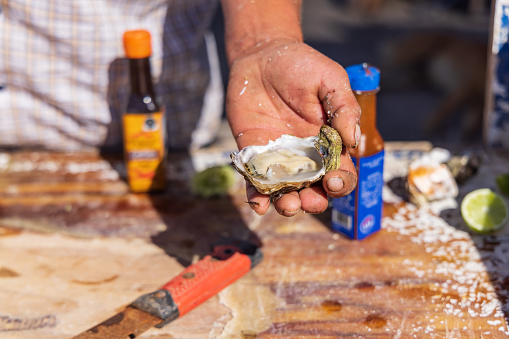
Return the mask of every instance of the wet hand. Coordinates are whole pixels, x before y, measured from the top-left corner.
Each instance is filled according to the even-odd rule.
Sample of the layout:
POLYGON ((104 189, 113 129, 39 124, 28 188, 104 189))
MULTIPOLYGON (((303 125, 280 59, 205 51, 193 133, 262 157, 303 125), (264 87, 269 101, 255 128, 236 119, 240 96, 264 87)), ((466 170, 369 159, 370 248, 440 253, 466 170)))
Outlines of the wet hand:
MULTIPOLYGON (((262 145, 285 134, 290 134, 300 137, 317 135, 321 126, 328 123, 339 132, 345 144, 352 147, 356 145, 360 136, 359 122, 360 109, 351 91, 347 75, 341 66, 304 43, 303 42, 281 41, 268 41, 253 48, 232 63, 227 95, 227 116, 239 148, 251 145, 262 145)), ((292 216, 302 210, 309 213, 321 213, 328 207, 328 197, 340 197, 348 194, 355 188, 357 177, 353 164, 347 152, 343 149, 340 169, 328 172, 320 182, 296 192, 287 193, 272 203, 281 215, 292 216)), ((270 206, 269 196, 258 193, 255 188, 247 185, 247 197, 253 210, 259 214, 264 214, 270 206)))

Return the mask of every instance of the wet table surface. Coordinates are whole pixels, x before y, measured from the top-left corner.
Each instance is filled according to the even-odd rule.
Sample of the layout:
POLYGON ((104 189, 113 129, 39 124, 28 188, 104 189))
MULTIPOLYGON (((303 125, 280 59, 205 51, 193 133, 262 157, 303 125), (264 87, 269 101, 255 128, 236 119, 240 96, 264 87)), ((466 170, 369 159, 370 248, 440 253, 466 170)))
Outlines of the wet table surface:
POLYGON ((95 154, 61 154, 30 151, 0 153, 0 318, 0 338, 69 338, 113 315, 142 294, 154 291, 198 258, 208 253, 212 243, 221 238, 245 239, 262 246, 264 260, 244 277, 183 317, 160 329, 152 328, 139 338, 287 338, 292 337, 353 338, 506 338, 509 334, 509 228, 489 236, 473 235, 466 230, 457 207, 458 202, 471 189, 494 186, 493 175, 509 169, 504 156, 486 158, 478 175, 461 187, 459 197, 420 208, 406 201, 404 181, 409 160, 425 151, 421 146, 388 144, 386 161, 383 230, 362 241, 351 241, 330 229, 330 210, 320 215, 299 214, 291 219, 280 216, 272 209, 263 217, 256 216, 246 203, 243 179, 239 178, 227 197, 204 199, 191 194, 188 182, 191 173, 216 163, 226 162, 230 149, 224 145, 186 156, 182 154, 170 154, 168 171, 169 185, 166 193, 156 195, 130 194, 123 179, 125 169, 120 158, 95 154))

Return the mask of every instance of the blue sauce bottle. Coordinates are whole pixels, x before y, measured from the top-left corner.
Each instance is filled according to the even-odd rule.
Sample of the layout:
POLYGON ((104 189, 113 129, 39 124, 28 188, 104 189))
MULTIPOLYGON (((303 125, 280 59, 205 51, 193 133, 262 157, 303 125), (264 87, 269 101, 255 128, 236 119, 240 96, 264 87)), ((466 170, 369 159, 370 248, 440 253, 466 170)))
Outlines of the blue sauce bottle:
POLYGON ((380 71, 376 68, 367 64, 352 65, 346 68, 350 81, 351 87, 361 108, 361 117, 360 121, 361 133, 361 138, 357 148, 348 149, 356 168, 358 175, 357 187, 350 195, 340 198, 333 199, 332 218, 332 229, 351 238, 360 240, 380 230, 381 225, 383 201, 382 200, 384 152, 384 142, 376 126, 376 96, 379 91, 380 77, 380 71))

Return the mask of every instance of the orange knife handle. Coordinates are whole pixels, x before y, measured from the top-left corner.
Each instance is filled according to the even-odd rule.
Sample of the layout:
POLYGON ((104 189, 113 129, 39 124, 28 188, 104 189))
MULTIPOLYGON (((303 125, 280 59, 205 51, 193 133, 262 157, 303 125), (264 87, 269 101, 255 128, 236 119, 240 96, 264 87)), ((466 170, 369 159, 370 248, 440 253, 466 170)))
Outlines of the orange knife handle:
POLYGON ((217 249, 214 256, 207 256, 198 262, 188 267, 182 272, 158 290, 140 297, 131 304, 132 306, 162 319, 162 323, 156 327, 161 327, 183 315, 210 298, 241 277, 245 274, 261 260, 262 255, 258 248, 254 253, 246 254, 238 252, 232 252, 230 248, 223 246, 217 249))
POLYGON ((161 288, 169 291, 179 310, 180 316, 185 314, 213 296, 248 272, 251 267, 251 261, 248 256, 237 252, 232 255, 228 260, 217 260, 211 256, 207 256, 195 264, 188 267, 180 274, 161 288))

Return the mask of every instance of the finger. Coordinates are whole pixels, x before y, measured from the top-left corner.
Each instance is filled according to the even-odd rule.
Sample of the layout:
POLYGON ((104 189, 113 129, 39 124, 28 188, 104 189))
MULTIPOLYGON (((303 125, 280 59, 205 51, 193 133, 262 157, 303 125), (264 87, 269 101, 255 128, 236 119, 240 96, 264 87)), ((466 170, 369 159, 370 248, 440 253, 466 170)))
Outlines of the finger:
POLYGON ((264 215, 267 211, 270 206, 270 201, 269 196, 259 193, 250 183, 246 182, 246 193, 248 202, 251 208, 259 215, 264 215))
POLYGON ((341 164, 338 170, 329 171, 322 179, 323 187, 328 196, 335 198, 341 197, 347 195, 352 192, 355 188, 357 184, 357 173, 351 158, 344 148, 341 157, 341 164))
POLYGON ((301 202, 301 209, 307 213, 315 214, 324 212, 328 206, 328 198, 326 193, 322 187, 317 185, 302 189, 299 193, 299 195, 301 202))
POLYGON ((289 217, 296 215, 300 211, 301 207, 301 201, 298 192, 294 191, 283 195, 278 199, 273 202, 274 206, 279 214, 284 216, 289 217))
POLYGON ((360 107, 351 89, 347 73, 338 63, 333 72, 327 73, 323 76, 323 80, 319 92, 319 96, 322 102, 323 107, 330 121, 332 127, 338 130, 345 144, 351 147, 356 147, 360 139, 360 129, 359 125, 361 112, 360 107))
POLYGON ((351 193, 355 189, 357 182, 357 176, 352 173, 347 172, 339 170, 329 171, 322 179, 324 189, 329 197, 336 198, 345 196, 351 193))

